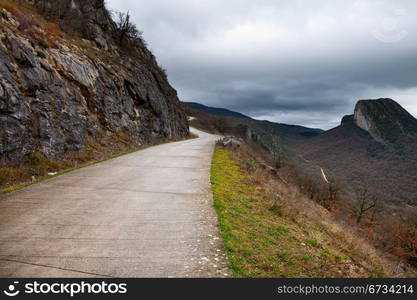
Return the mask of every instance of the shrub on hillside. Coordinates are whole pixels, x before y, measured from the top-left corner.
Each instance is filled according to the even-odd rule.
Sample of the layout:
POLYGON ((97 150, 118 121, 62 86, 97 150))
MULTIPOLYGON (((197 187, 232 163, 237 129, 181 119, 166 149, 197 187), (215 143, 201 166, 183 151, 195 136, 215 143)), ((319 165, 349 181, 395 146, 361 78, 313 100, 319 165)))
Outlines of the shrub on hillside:
POLYGON ((417 267, 417 227, 411 224, 404 223, 401 219, 397 218, 392 218, 386 222, 382 222, 380 229, 383 233, 382 238, 380 242, 387 250, 400 258, 405 260, 415 267, 417 267))

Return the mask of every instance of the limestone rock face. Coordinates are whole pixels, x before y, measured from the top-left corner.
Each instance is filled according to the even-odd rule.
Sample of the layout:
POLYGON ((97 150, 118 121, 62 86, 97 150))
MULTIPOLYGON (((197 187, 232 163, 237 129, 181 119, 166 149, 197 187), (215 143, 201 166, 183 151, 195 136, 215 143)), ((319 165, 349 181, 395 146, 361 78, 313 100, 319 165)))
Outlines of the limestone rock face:
MULTIPOLYGON (((22 20, 4 9, 0 10, 0 162, 8 164, 18 164, 29 154, 34 151, 42 151, 48 158, 57 159, 68 151, 80 151, 88 140, 97 140, 106 135, 120 132, 129 136, 138 144, 144 144, 153 140, 184 137, 189 133, 188 123, 185 113, 181 110, 176 91, 170 86, 164 73, 158 66, 154 57, 144 45, 136 46, 133 55, 126 54, 116 47, 110 34, 100 27, 113 26, 111 20, 106 19, 108 15, 103 12, 95 11, 98 21, 93 21, 97 33, 90 40, 68 37, 67 33, 54 37, 54 47, 44 47, 44 43, 39 42, 36 35, 43 30, 35 26, 29 27, 35 34, 30 34, 22 28, 28 28, 27 24, 22 24, 22 20)), ((68 2, 77 10, 81 1, 72 0, 68 2)), ((94 4, 103 1, 90 1, 94 4)))
POLYGON ((375 100, 362 100, 357 103, 354 115, 354 123, 359 127, 368 132, 376 141, 384 143, 394 143, 403 138, 410 138, 417 141, 417 120, 396 102, 391 99, 379 99, 375 100))

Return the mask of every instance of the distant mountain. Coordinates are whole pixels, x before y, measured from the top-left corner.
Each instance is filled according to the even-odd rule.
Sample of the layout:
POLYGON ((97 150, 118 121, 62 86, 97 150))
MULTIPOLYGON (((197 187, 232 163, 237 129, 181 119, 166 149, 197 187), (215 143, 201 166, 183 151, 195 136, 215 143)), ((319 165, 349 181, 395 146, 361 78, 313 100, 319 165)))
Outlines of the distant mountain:
POLYGON ((406 138, 410 138, 417 141, 417 120, 396 102, 391 99, 380 99, 376 100, 362 100, 357 103, 354 115, 354 123, 359 127, 366 131, 377 141, 385 143, 392 143, 401 142, 402 139, 406 138))
POLYGON ((192 109, 197 110, 204 113, 208 115, 214 116, 229 117, 243 118, 247 119, 251 119, 251 118, 241 113, 222 108, 211 107, 201 104, 193 102, 182 102, 185 104, 191 107, 192 109))
POLYGON ((291 125, 276 123, 268 121, 262 121, 253 119, 240 113, 221 108, 208 107, 198 103, 183 103, 184 109, 189 116, 193 116, 195 119, 191 121, 191 125, 200 129, 216 133, 235 135, 243 138, 247 141, 257 143, 270 153, 282 153, 291 152, 290 145, 323 133, 322 129, 314 129, 296 125, 291 125))
POLYGON ((340 185, 353 188, 357 182, 367 183, 373 190, 381 195, 385 201, 393 203, 404 203, 417 204, 417 120, 396 102, 391 99, 379 99, 375 100, 359 100, 355 108, 354 114, 346 116, 342 119, 341 125, 333 129, 325 131, 298 126, 255 120, 241 114, 224 109, 212 108, 196 103, 187 104, 189 115, 193 115, 197 118, 190 124, 204 130, 208 128, 215 129, 221 127, 220 133, 236 135, 258 144, 271 153, 279 153, 295 163, 302 172, 316 177, 322 167, 340 185), (208 115, 215 116, 222 118, 213 118, 208 115))
POLYGON ((357 103, 354 115, 344 116, 341 125, 318 136, 308 139, 300 140, 292 146, 295 152, 304 160, 324 168, 333 175, 337 181, 350 185, 354 182, 365 182, 389 202, 417 203, 417 120, 392 99, 379 99, 375 100, 362 100, 357 103))

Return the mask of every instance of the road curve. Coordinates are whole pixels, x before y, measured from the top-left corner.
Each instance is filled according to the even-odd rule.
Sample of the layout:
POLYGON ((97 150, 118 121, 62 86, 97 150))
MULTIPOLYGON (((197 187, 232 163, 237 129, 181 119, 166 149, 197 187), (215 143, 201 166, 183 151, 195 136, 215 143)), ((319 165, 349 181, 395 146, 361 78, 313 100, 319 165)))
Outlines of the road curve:
POLYGON ((209 178, 212 154, 216 136, 193 130, 200 138, 157 146, 78 170, 0 197, 0 277, 207 277, 227 277, 229 273, 218 233, 217 217, 213 208, 209 178))

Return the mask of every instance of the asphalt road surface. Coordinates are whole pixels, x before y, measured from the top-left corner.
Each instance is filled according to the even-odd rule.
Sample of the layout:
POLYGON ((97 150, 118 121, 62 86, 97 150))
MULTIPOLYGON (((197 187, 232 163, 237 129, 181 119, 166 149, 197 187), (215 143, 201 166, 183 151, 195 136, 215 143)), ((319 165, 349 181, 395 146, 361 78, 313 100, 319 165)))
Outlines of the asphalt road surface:
POLYGON ((228 277, 229 273, 217 226, 217 217, 212 206, 212 197, 209 179, 212 153, 217 137, 193 129, 200 138, 161 145, 101 163, 66 174, 0 197, 0 277, 191 277, 228 277))

